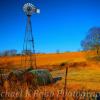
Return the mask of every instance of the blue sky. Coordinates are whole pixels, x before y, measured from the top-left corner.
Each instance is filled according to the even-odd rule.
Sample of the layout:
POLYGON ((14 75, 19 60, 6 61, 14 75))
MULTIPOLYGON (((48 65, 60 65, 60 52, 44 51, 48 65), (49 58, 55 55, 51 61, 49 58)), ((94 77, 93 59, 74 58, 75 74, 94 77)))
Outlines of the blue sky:
POLYGON ((81 45, 80 44, 81 40, 83 40, 86 35, 88 30, 92 27, 97 26, 99 27, 100 25, 100 0, 0 0, 0 51, 12 49, 15 49, 19 51, 19 53, 22 49, 23 43, 27 17, 25 15, 22 9, 22 7, 25 2, 32 1, 33 4, 42 10, 40 14, 34 14, 31 18, 32 23, 32 27, 35 43, 35 48, 36 52, 47 52, 45 53, 55 52, 58 50, 62 52, 69 51, 76 51, 81 49, 81 45))

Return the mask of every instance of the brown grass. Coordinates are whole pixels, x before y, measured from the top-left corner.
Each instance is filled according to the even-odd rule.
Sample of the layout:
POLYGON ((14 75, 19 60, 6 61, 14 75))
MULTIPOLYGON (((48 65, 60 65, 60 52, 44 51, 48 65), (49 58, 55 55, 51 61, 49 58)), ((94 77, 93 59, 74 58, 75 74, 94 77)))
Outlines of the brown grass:
MULTIPOLYGON (((88 55, 84 52, 69 52, 71 53, 54 54, 36 54, 36 56, 38 68, 46 68, 50 70, 53 77, 60 76, 62 76, 62 80, 52 85, 47 86, 39 87, 40 90, 44 90, 45 89, 51 91, 60 90, 58 89, 63 89, 64 87, 65 68, 68 66, 69 66, 67 81, 67 86, 68 90, 87 90, 100 91, 100 63, 98 62, 93 61, 89 61, 86 59, 86 55, 88 55), (62 63, 66 64, 63 67, 62 65, 61 67, 62 63)), ((14 68, 14 67, 18 68, 18 67, 20 68, 21 57, 17 56, 13 57, 1 57, 0 60, 0 67, 8 68, 7 67, 7 63, 8 65, 8 67, 14 68)), ((92 57, 94 54, 95 53, 91 53, 92 57)), ((26 99, 28 100, 28 98, 26 99)))

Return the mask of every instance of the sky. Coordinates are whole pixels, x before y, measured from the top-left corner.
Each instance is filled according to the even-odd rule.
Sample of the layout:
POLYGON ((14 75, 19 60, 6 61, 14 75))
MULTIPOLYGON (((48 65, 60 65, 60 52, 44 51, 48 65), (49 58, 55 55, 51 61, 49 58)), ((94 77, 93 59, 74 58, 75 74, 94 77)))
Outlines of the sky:
POLYGON ((25 31, 26 26, 27 18, 23 11, 22 6, 23 8, 24 3, 29 2, 33 3, 35 6, 41 10, 41 13, 39 14, 33 14, 31 18, 32 24, 32 30, 34 38, 35 44, 35 50, 36 52, 49 53, 55 52, 59 50, 61 52, 71 51, 75 51, 82 50, 80 43, 82 43, 81 42, 87 34, 88 30, 93 27, 99 27, 100 25, 100 0, 0 0, 0 51, 15 49, 19 52, 23 49, 23 43, 24 39, 25 31))

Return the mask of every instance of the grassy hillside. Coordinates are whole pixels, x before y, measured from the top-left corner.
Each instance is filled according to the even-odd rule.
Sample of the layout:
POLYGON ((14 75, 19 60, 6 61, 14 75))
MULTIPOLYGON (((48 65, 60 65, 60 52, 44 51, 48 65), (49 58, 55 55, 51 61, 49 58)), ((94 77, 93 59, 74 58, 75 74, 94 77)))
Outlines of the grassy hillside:
MULTIPOLYGON (((46 68, 51 70, 51 73, 53 77, 60 76, 62 77, 62 80, 53 85, 52 84, 52 89, 50 84, 50 86, 46 86, 46 89, 54 90, 55 89, 63 89, 64 85, 65 72, 65 68, 69 66, 67 80, 67 86, 69 90, 72 89, 72 90, 75 89, 75 90, 79 89, 92 90, 99 91, 100 89, 100 63, 95 61, 88 60, 86 59, 87 55, 85 52, 67 52, 69 53, 53 54, 36 54, 36 57, 38 68, 46 68)), ((9 68, 21 68, 20 63, 21 65, 21 57, 19 56, 15 56, 13 57, 0 57, 0 67, 9 68)), ((95 54, 93 53, 89 54, 93 56, 95 54)))
MULTIPOLYGON (((76 62, 85 61, 85 53, 83 52, 71 52, 67 53, 55 54, 36 54, 36 60, 37 66, 53 65, 57 65, 63 63, 71 62, 76 61, 76 62)), ((2 65, 2 63, 6 66, 5 64, 13 65, 18 67, 18 66, 22 67, 20 66, 21 62, 21 57, 19 56, 15 56, 11 57, 0 57, 0 64, 1 66, 0 67, 4 67, 2 65)))

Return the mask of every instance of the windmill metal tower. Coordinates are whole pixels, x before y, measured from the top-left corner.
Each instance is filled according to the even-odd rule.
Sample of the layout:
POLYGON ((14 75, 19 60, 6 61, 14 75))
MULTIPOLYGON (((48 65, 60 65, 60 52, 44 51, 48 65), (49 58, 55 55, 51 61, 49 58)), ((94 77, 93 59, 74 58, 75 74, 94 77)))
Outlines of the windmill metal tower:
POLYGON ((23 9, 25 13, 27 16, 27 21, 25 34, 23 48, 21 62, 22 66, 24 66, 26 68, 31 68, 36 69, 36 59, 34 45, 34 39, 32 33, 32 32, 31 17, 33 13, 40 13, 40 10, 36 8, 33 4, 29 3, 26 3, 23 7, 23 9))

